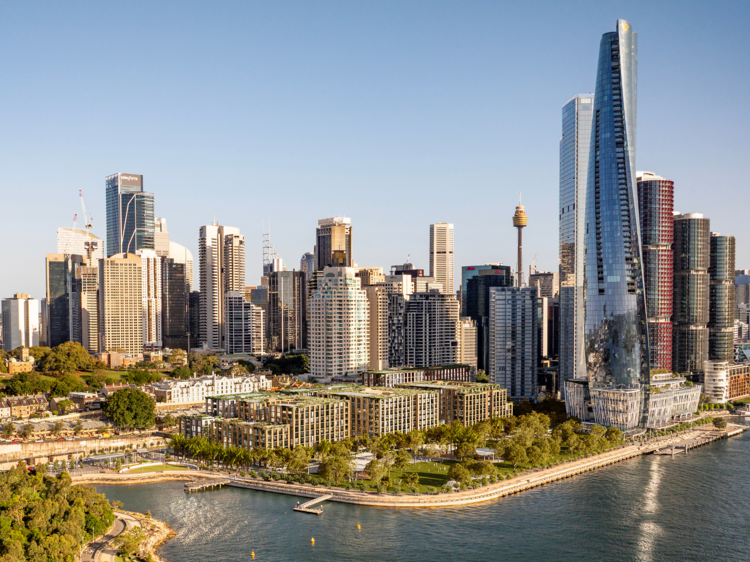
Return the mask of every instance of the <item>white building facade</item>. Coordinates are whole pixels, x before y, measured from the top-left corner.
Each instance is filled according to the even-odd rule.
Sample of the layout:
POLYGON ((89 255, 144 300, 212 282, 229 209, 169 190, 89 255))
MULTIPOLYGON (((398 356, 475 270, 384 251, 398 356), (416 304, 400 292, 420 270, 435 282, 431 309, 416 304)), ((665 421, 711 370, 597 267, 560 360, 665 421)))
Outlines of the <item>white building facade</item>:
POLYGON ((262 354, 265 349, 265 340, 264 336, 265 326, 265 314, 262 308, 254 305, 247 301, 243 292, 237 291, 231 291, 226 294, 225 301, 225 345, 227 354, 262 354))
POLYGON ((441 222, 430 225, 430 240, 429 267, 430 277, 434 278, 436 283, 442 284, 442 292, 454 296, 454 225, 447 223, 441 222))
POLYGON ((36 299, 31 298, 29 294, 17 293, 13 298, 2 300, 2 334, 3 350, 10 351, 20 346, 31 347, 39 345, 40 328, 39 324, 40 302, 36 299))
POLYGON ((154 250, 139 250, 135 253, 141 257, 142 263, 141 269, 142 277, 142 311, 143 341, 144 349, 151 350, 161 349, 162 345, 162 258, 158 256, 154 250))

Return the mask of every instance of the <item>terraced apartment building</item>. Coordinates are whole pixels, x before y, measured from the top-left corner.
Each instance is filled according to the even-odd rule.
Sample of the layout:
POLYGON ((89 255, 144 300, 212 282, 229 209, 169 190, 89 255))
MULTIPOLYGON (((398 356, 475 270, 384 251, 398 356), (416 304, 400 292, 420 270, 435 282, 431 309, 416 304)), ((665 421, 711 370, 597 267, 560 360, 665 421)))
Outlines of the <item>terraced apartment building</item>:
POLYGON ((431 382, 420 382, 400 384, 396 388, 427 391, 436 393, 439 397, 439 424, 450 424, 457 420, 465 425, 472 425, 494 417, 504 417, 512 415, 512 405, 507 402, 507 390, 495 384, 449 381, 436 380, 431 382))
POLYGON ((290 426, 286 424, 277 424, 258 421, 245 421, 237 419, 219 419, 212 422, 211 427, 210 440, 222 443, 225 447, 234 446, 250 449, 256 447, 269 449, 279 447, 290 447, 290 426))
POLYGON ((362 373, 362 384, 366 386, 393 387, 399 384, 417 382, 440 380, 462 381, 469 382, 475 379, 470 365, 458 364, 435 366, 424 368, 397 368, 366 371, 362 373))

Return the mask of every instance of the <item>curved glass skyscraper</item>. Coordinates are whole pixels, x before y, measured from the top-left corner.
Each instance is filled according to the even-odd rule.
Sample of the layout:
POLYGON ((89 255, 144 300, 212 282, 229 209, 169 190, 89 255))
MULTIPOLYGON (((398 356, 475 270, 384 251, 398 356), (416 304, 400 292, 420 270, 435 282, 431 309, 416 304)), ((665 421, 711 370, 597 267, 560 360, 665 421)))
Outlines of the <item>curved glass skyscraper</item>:
POLYGON ((587 184, 585 253, 585 340, 590 394, 594 417, 597 423, 626 430, 645 426, 646 420, 649 377, 649 359, 646 308, 642 265, 635 163, 637 72, 637 46, 636 35, 627 21, 618 19, 616 31, 604 34, 601 40, 595 93, 587 184))

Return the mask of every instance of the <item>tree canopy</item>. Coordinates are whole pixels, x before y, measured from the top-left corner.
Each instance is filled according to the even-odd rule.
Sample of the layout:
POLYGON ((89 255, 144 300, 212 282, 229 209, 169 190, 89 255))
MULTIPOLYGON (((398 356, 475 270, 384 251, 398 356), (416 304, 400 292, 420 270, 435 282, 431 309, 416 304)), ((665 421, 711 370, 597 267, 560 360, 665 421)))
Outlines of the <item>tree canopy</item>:
POLYGON ((103 407, 103 411, 112 422, 119 427, 143 429, 152 427, 155 423, 155 401, 149 396, 140 390, 132 388, 125 388, 117 391, 108 398, 103 407))
POLYGON ((264 367, 271 370, 275 374, 288 374, 295 375, 304 374, 309 372, 309 356, 302 354, 289 354, 273 359, 269 359, 264 363, 264 367))

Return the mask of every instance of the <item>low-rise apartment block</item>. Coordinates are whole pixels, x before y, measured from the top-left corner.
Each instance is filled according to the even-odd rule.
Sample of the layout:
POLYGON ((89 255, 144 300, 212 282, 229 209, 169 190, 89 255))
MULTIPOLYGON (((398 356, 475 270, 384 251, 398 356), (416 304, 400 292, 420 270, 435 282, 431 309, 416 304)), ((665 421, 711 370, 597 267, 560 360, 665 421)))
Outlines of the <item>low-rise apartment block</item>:
POLYGON ((253 375, 234 377, 219 376, 213 375, 184 380, 165 380, 148 385, 146 389, 152 392, 157 402, 172 403, 189 403, 204 402, 207 396, 256 392, 269 389, 271 383, 265 376, 253 375))
POLYGON ((48 409, 48 400, 41 394, 35 394, 37 395, 11 396, 4 399, 4 407, 10 409, 10 416, 16 418, 27 418, 36 413, 43 412, 48 409))
POLYGON ((389 369, 363 372, 361 376, 363 386, 394 387, 399 384, 418 382, 441 380, 472 382, 474 379, 470 365, 458 364, 454 365, 445 365, 422 368, 415 368, 389 369))
POLYGON ((466 382, 440 381, 401 384, 398 388, 421 389, 435 392, 439 394, 439 423, 450 424, 457 420, 466 426, 475 424, 485 420, 497 417, 506 417, 512 415, 512 404, 507 403, 507 390, 495 384, 466 382))
POLYGON ((734 364, 724 361, 704 361, 704 393, 710 402, 723 403, 750 395, 750 364, 734 364))
POLYGON ((233 446, 249 449, 256 447, 270 449, 278 447, 290 447, 290 438, 291 426, 287 424, 277 424, 254 421, 244 421, 236 419, 223 419, 214 421, 211 425, 211 440, 220 442, 224 447, 233 446))

